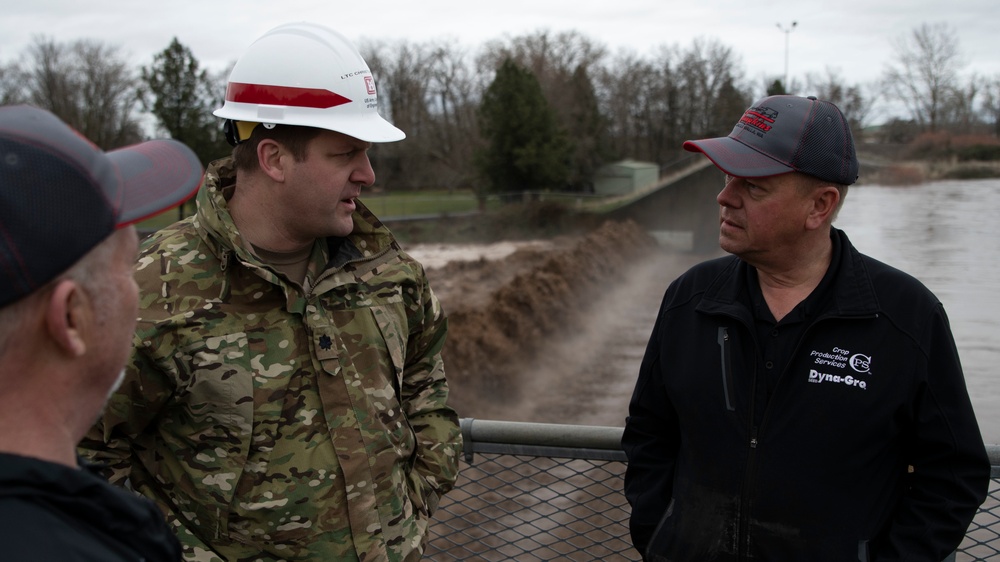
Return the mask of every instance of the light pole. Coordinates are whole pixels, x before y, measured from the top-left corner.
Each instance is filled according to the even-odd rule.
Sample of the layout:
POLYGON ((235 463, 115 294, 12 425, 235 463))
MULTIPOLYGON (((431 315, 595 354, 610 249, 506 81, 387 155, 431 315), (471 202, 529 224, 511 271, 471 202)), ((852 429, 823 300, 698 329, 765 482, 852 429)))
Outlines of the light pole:
POLYGON ((789 27, 784 27, 781 23, 777 23, 777 27, 785 34, 785 57, 784 80, 783 86, 786 92, 788 92, 790 86, 788 82, 789 78, 788 71, 789 49, 789 35, 794 30, 797 25, 797 21, 792 21, 789 27))

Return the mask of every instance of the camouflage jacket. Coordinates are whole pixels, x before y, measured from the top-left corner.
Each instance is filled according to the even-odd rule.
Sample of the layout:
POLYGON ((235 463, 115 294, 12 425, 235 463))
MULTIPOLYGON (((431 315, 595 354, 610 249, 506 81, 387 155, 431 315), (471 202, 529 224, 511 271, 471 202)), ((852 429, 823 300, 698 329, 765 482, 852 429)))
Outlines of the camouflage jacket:
POLYGON ((388 230, 360 202, 354 216, 355 230, 348 238, 328 240, 330 260, 308 290, 300 288, 247 251, 228 212, 224 192, 236 180, 229 158, 211 164, 198 197, 198 213, 162 230, 143 243, 135 274, 142 293, 132 359, 124 383, 83 445, 82 453, 111 465, 114 480, 124 481, 159 504, 177 531, 189 560, 362 560, 366 562, 420 559, 429 516, 457 477, 461 438, 456 412, 446 405, 448 390, 441 358, 447 321, 419 263, 403 252, 388 230))

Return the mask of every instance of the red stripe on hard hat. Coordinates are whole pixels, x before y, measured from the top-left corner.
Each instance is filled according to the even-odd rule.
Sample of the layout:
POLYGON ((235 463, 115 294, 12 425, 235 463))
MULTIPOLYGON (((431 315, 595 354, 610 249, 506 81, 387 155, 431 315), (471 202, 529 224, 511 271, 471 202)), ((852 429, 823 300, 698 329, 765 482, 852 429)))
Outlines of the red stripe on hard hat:
POLYGON ((230 82, 227 88, 226 99, 233 102, 257 104, 315 108, 324 109, 350 103, 352 100, 333 92, 323 89, 251 84, 230 82))

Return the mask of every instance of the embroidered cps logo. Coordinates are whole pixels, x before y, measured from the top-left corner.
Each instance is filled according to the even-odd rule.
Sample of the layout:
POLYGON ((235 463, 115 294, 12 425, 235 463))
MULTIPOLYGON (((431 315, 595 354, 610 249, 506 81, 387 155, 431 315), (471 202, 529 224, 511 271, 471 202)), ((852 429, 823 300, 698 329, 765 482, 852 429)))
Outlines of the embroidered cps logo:
POLYGON ((849 365, 857 372, 862 373, 869 373, 870 371, 871 357, 860 354, 855 354, 849 358, 849 365))

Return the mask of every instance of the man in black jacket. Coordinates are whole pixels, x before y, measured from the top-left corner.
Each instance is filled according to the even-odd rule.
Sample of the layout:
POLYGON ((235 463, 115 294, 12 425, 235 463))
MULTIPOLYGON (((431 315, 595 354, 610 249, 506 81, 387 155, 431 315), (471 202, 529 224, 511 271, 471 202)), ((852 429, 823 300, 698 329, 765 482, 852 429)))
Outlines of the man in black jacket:
POLYGON ((727 177, 717 199, 720 206, 720 246, 732 255, 695 266, 668 287, 639 372, 622 441, 629 460, 624 489, 632 508, 630 526, 634 544, 647 560, 679 562, 736 561, 941 561, 959 545, 988 488, 990 466, 965 385, 956 347, 941 302, 915 278, 859 253, 832 222, 859 167, 849 126, 835 105, 811 97, 773 96, 754 103, 728 137, 685 142, 684 149, 703 152, 727 177))
POLYGON ((176 141, 151 141, 105 154, 49 112, 28 106, 0 106, 0 459, 0 559, 9 562, 46 561, 180 561, 180 546, 154 504, 107 483, 78 461, 75 446, 95 420, 118 380, 130 351, 137 313, 138 289, 131 275, 139 242, 132 223, 175 206, 193 194, 201 179, 201 165, 192 151, 176 141))

